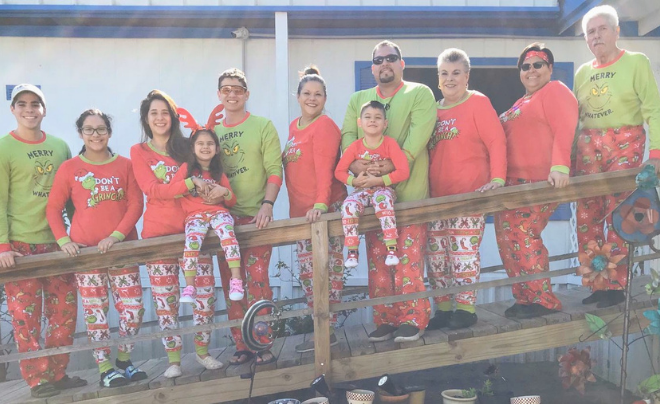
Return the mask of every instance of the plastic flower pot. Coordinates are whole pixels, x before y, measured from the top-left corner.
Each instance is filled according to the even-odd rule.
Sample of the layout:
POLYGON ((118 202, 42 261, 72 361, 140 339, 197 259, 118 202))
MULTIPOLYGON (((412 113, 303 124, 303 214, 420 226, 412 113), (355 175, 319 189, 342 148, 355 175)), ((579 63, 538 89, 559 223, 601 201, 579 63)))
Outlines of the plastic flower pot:
POLYGON ((447 390, 444 390, 441 394, 443 398, 443 404, 463 404, 476 403, 477 396, 466 398, 463 397, 463 390, 457 389, 451 389, 447 390))

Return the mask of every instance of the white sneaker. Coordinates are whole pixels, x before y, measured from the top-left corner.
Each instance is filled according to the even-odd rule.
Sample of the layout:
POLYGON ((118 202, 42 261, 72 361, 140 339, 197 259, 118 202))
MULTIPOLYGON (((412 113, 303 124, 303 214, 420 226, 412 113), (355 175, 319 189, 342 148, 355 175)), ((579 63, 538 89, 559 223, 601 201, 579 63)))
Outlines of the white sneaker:
POLYGON ((181 366, 179 365, 170 365, 166 371, 164 372, 164 376, 167 378, 173 378, 178 377, 182 375, 181 366))
POLYGON ((347 268, 354 268, 358 266, 358 252, 353 250, 349 250, 347 257, 347 258, 344 262, 344 266, 347 268))
POLYGON ((385 260, 385 264, 388 266, 394 266, 399 264, 400 262, 399 258, 396 256, 394 251, 388 251, 388 252, 387 256, 385 260))
POLYGON ((203 366, 208 370, 210 370, 219 369, 223 367, 223 363, 217 360, 211 356, 210 355, 202 359, 196 353, 195 357, 197 362, 203 366))

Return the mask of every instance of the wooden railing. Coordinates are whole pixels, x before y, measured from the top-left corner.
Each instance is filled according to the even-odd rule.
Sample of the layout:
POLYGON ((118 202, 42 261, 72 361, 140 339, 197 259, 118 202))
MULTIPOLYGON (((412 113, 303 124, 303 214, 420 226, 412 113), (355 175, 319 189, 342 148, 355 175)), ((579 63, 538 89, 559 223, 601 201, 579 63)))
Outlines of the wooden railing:
MULTIPOLYGON (((253 225, 236 226, 236 235, 242 248, 266 245, 274 246, 292 244, 299 240, 311 238, 313 247, 313 278, 314 308, 286 311, 281 314, 281 319, 313 314, 315 335, 315 371, 317 375, 324 373, 330 376, 330 313, 415 299, 446 295, 464 291, 510 285, 519 282, 571 274, 576 269, 570 268, 536 274, 415 293, 333 304, 329 305, 328 286, 328 240, 330 236, 342 235, 340 213, 323 214, 320 220, 310 225, 302 218, 274 221, 268 228, 259 230, 253 225)), ((396 204, 398 226, 424 223, 434 220, 481 213, 489 213, 544 203, 565 203, 582 198, 635 190, 636 169, 572 178, 569 186, 557 190, 545 182, 506 187, 484 193, 471 193, 396 204)), ((18 258, 15 268, 0 268, 0 283, 32 278, 77 272, 97 268, 138 263, 154 260, 180 257, 183 248, 184 234, 118 243, 109 251, 101 256, 94 247, 82 248, 80 256, 71 258, 60 252, 18 258)), ((222 322, 84 344, 46 349, 38 351, 0 356, 0 364, 24 359, 118 345, 122 343, 145 341, 164 337, 212 330, 240 325, 241 319, 222 322)), ((367 209, 360 222, 359 232, 379 229, 380 225, 371 208, 367 209)), ((219 239, 213 234, 204 243, 203 251, 213 253, 220 248, 219 239)), ((635 257, 635 261, 660 258, 658 254, 635 257)), ((552 257, 553 261, 573 258, 575 253, 552 257)), ((482 269, 482 273, 502 269, 502 265, 482 269)), ((290 301, 280 301, 278 305, 285 305, 290 301)))

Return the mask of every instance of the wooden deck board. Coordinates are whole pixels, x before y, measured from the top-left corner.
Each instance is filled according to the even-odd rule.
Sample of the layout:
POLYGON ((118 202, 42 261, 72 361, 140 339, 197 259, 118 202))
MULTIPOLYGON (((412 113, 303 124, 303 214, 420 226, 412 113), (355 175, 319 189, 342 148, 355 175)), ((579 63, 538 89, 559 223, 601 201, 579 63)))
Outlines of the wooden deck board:
POLYGON ((476 306, 476 312, 479 320, 480 320, 495 327, 499 333, 508 332, 518 330, 522 328, 520 323, 517 322, 496 314, 484 309, 480 306, 476 306))
POLYGON ((305 335, 296 335, 287 337, 282 348, 280 355, 277 361, 277 368, 281 369, 294 366, 301 364, 301 354, 295 351, 295 347, 305 341, 305 335))
MULTIPOLYGON (((380 375, 383 368, 394 366, 400 372, 482 360, 509 355, 522 354, 574 344, 590 334, 583 314, 589 312, 599 315, 606 321, 612 321, 610 328, 616 337, 621 334, 623 319, 620 313, 623 305, 598 310, 594 305, 582 305, 580 300, 591 292, 583 288, 557 293, 563 304, 562 312, 546 316, 541 321, 531 322, 516 321, 503 317, 503 312, 512 302, 477 306, 478 323, 465 332, 439 330, 426 332, 418 342, 400 345, 392 340, 374 344, 367 340, 368 333, 376 328, 373 324, 348 327, 335 331, 340 344, 332 348, 332 356, 330 381, 343 382, 380 375)), ((206 403, 245 398, 250 380, 240 379, 240 375, 247 372, 247 368, 226 365, 223 369, 207 371, 195 362, 194 353, 183 356, 183 376, 173 381, 161 382, 164 378, 162 374, 169 365, 166 358, 152 359, 138 365, 150 375, 148 380, 115 389, 103 389, 98 386, 98 369, 92 369, 72 374, 86 378, 91 384, 82 388, 69 390, 48 400, 32 400, 26 385, 21 381, 14 382, 13 393, 0 397, 0 402, 24 402, 32 404, 53 404, 85 400, 85 404, 100 403, 132 403, 185 401, 191 403, 206 403)), ((299 335, 276 340, 272 349, 282 367, 277 369, 257 369, 254 396, 307 387, 314 374, 313 354, 295 354, 295 346, 311 336, 299 335)), ((637 311, 637 317, 632 317, 631 324, 633 331, 645 326, 648 322, 642 315, 642 310, 657 305, 657 300, 641 295, 632 305, 637 311)), ((236 348, 231 346, 210 351, 225 364, 233 354, 236 348)))
POLYGON ((215 380, 226 377, 226 369, 230 366, 229 361, 236 351, 235 346, 230 346, 224 348, 222 352, 216 359, 223 363, 223 367, 219 369, 211 370, 206 370, 201 374, 200 379, 202 381, 215 380))
MULTIPOLYGON (((116 395, 120 395, 132 393, 149 389, 149 379, 147 376, 147 379, 129 384, 118 388, 108 389, 100 389, 98 393, 99 398, 107 397, 116 395)), ((138 367, 149 375, 153 368, 163 361, 159 358, 148 360, 140 365, 138 367)))
MULTIPOLYGON (((335 330, 338 343, 334 346, 331 347, 331 359, 338 359, 350 356, 350 349, 346 340, 345 333, 343 329, 335 330)), ((301 354, 301 364, 303 365, 311 363, 314 363, 315 358, 314 351, 310 351, 301 354)), ((311 334, 306 334, 306 341, 311 338, 313 338, 313 333, 311 334)))
POLYGON ((365 326, 361 325, 356 325, 354 326, 350 326, 345 328, 345 332, 346 336, 350 349, 352 357, 372 354, 376 352, 374 344, 368 341, 367 331, 365 330, 365 326))
POLYGON ((89 385, 72 389, 63 390, 59 395, 47 399, 47 404, 54 404, 69 403, 73 402, 73 396, 91 384, 94 384, 98 386, 99 378, 99 373, 98 368, 89 369, 73 372, 68 375, 71 376, 77 376, 87 381, 89 385))
MULTIPOLYGON (((73 394, 73 402, 80 401, 90 400, 94 398, 97 398, 101 389, 114 390, 120 387, 115 387, 111 388, 107 387, 101 387, 98 381, 100 376, 98 376, 98 369, 96 369, 97 379, 96 381, 89 381, 89 384, 76 393, 73 394)), ((133 364, 138 367, 143 366, 141 365, 147 361, 141 361, 133 364)))
POLYGON ((422 337, 425 345, 429 345, 448 341, 448 335, 444 331, 440 330, 427 330, 422 337))
MULTIPOLYGON (((491 303, 487 304, 481 306, 482 308, 500 316, 505 318, 504 314, 505 310, 512 306, 515 302, 515 300, 504 301, 491 303)), ((546 320, 542 317, 535 317, 537 318, 525 319, 510 319, 513 321, 520 323, 522 329, 533 328, 542 326, 547 324, 546 320)))

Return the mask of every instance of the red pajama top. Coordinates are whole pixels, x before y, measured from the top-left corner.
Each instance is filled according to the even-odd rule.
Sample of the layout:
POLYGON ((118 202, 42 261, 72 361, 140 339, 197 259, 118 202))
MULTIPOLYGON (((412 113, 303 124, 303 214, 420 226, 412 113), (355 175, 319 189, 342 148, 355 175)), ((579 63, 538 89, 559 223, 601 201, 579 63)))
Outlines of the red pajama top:
POLYGON ((560 81, 552 81, 531 95, 522 97, 507 111, 499 117, 507 137, 508 177, 538 181, 547 179, 550 172, 554 171, 569 174, 570 160, 572 145, 578 121, 578 103, 572 92, 560 81))
POLYGON ((113 235, 120 240, 134 240, 138 239, 135 225, 142 214, 143 206, 143 195, 134 177, 130 160, 116 154, 108 160, 98 163, 92 162, 79 155, 63 163, 57 171, 49 197, 46 212, 48 222, 57 241, 60 246, 71 241, 89 246, 96 245, 103 239, 113 235), (75 208, 68 236, 62 216, 62 210, 70 198, 75 208))
POLYGON ((229 208, 233 207, 236 203, 236 196, 232 190, 228 179, 225 173, 223 173, 219 182, 214 180, 209 171, 202 170, 201 175, 198 171, 193 172, 193 176, 203 179, 206 182, 218 184, 229 189, 229 196, 225 198, 224 203, 215 205, 204 204, 204 198, 197 196, 193 196, 187 193, 188 185, 186 184, 188 167, 187 163, 183 163, 174 178, 170 187, 162 187, 164 195, 172 196, 185 194, 179 200, 182 209, 186 217, 200 213, 229 212, 229 208))
POLYGON ((487 96, 477 91, 470 91, 467 99, 457 104, 445 108, 438 103, 436 126, 428 145, 430 161, 429 174, 431 197, 437 197, 472 192, 491 181, 496 181, 503 184, 507 174, 506 140, 496 112, 487 96))
MULTIPOLYGON (((163 196, 163 192, 159 185, 164 184, 169 184, 179 169, 179 163, 166 153, 155 150, 151 144, 147 142, 137 144, 131 147, 130 154, 134 175, 140 188, 147 198, 143 221, 142 239, 175 234, 184 233, 184 221, 186 216, 179 203, 173 198, 167 198, 163 196)), ((182 194, 187 190, 183 189, 177 194, 182 194)))
POLYGON ((341 139, 341 132, 332 119, 325 115, 321 115, 306 127, 299 127, 297 118, 291 122, 289 129, 289 136, 282 155, 286 182, 289 198, 291 218, 305 216, 307 211, 314 208, 327 212, 330 205, 345 198, 347 194, 345 186, 334 177, 334 170, 338 162, 341 139))
POLYGON ((359 159, 377 161, 390 159, 395 167, 394 171, 386 175, 382 176, 385 186, 390 186, 409 179, 410 173, 407 156, 402 150, 395 139, 388 136, 384 135, 381 140, 380 144, 376 147, 372 148, 366 145, 366 140, 364 137, 353 142, 348 147, 344 152, 335 170, 335 177, 342 182, 352 186, 352 182, 355 177, 349 173, 349 167, 352 162, 359 159))

